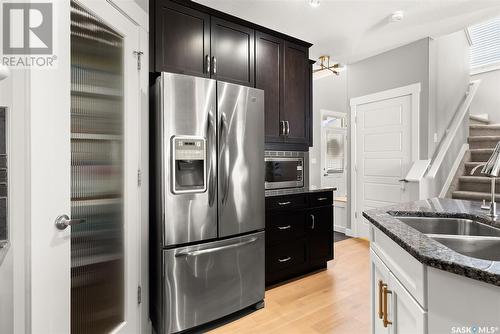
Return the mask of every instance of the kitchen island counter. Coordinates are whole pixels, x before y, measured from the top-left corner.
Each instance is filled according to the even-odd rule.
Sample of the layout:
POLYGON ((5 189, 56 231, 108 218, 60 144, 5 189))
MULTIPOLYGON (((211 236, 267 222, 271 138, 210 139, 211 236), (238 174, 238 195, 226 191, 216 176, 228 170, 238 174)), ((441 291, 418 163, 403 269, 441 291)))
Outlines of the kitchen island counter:
POLYGON ((363 212, 363 216, 376 227, 420 262, 428 266, 487 283, 500 286, 500 261, 491 261, 470 257, 456 252, 406 224, 395 216, 430 217, 461 218, 468 219, 500 228, 500 219, 493 220, 487 216, 487 211, 481 209, 481 203, 471 201, 434 198, 414 202, 401 204, 380 209, 376 209, 363 212))

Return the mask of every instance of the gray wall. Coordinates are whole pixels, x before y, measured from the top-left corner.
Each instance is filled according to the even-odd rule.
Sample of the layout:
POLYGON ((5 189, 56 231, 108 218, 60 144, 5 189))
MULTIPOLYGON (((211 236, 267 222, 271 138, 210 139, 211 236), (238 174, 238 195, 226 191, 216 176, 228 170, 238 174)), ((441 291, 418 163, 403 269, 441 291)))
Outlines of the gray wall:
POLYGON ((149 4, 149 0, 134 0, 134 2, 135 2, 143 9, 148 13, 149 11, 148 12, 149 4))
POLYGON ((417 41, 361 61, 349 66, 348 83, 348 97, 349 99, 386 90, 421 82, 420 109, 420 157, 423 158, 427 156, 428 135, 429 89, 429 38, 425 38, 417 41))
MULTIPOLYGON (((420 156, 424 158, 427 154, 428 130, 427 132, 428 119, 429 77, 429 39, 427 38, 412 43, 369 58, 353 64, 348 67, 348 99, 412 84, 421 82, 420 107, 420 156)), ((348 163, 347 185, 348 201, 348 205, 347 209, 348 215, 347 228, 351 228, 350 214, 351 210, 351 191, 350 182, 351 178, 350 167, 350 163, 348 163)), ((350 158, 350 144, 348 145, 349 156, 350 158)), ((348 138, 352 137, 349 132, 348 138)))
POLYGON ((491 71, 478 74, 471 76, 471 80, 476 80, 480 78, 481 82, 470 107, 471 114, 488 114, 491 122, 495 124, 500 124, 500 68, 499 70, 491 71))
POLYGON ((470 81, 469 43, 464 31, 460 31, 439 38, 430 40, 430 71, 429 122, 429 138, 428 151, 430 157, 435 151, 436 147, 442 139, 451 121, 464 97, 470 81), (437 144, 434 140, 434 134, 437 134, 437 144))
POLYGON ((309 186, 321 187, 321 153, 320 149, 321 139, 321 117, 320 110, 324 109, 332 111, 348 113, 347 98, 347 72, 343 72, 338 76, 333 75, 318 79, 313 81, 313 145, 309 151, 310 171, 309 186), (313 163, 315 158, 316 163, 313 163))
MULTIPOLYGON (((460 31, 437 39, 425 38, 358 62, 350 65, 342 78, 335 78, 321 79, 314 82, 313 89, 315 143, 311 151, 311 157, 319 156, 319 147, 320 129, 319 125, 320 109, 343 111, 342 106, 348 114, 350 110, 349 102, 351 98, 357 97, 416 83, 421 83, 420 106, 420 158, 425 159, 431 156, 435 150, 434 133, 438 133, 438 141, 442 138, 463 97, 468 85, 469 79, 468 43, 464 32, 460 31)), ((310 183, 314 185, 320 184, 320 171, 315 173, 311 164, 310 183)), ((350 143, 348 143, 348 166, 347 185, 348 199, 351 195, 350 182, 350 143)), ((348 213, 352 209, 348 201, 348 213)), ((348 228, 350 228, 350 216, 348 216, 348 228)), ((500 83, 500 70, 498 75, 500 83)))

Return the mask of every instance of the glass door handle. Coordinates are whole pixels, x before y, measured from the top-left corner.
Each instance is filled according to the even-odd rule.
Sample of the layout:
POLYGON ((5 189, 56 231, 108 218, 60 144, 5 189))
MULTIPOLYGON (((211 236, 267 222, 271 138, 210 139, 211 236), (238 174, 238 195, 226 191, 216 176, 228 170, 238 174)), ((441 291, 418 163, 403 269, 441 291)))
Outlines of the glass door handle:
POLYGON ((60 230, 64 230, 69 226, 80 224, 85 222, 87 220, 83 219, 70 219, 68 215, 61 215, 57 217, 55 221, 55 226, 60 230))

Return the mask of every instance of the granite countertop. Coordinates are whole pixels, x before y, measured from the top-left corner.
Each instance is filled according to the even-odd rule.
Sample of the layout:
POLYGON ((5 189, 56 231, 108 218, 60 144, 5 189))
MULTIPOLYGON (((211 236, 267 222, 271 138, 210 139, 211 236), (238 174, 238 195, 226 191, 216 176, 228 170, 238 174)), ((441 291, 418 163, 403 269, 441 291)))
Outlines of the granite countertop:
POLYGON ((456 252, 407 225, 392 215, 407 216, 463 218, 478 221, 495 227, 500 228, 500 219, 493 220, 487 216, 487 211, 480 209, 481 202, 436 198, 408 203, 400 204, 388 207, 363 212, 363 216, 408 252, 415 258, 422 263, 432 267, 498 286, 500 286, 500 261, 483 260, 466 256, 456 252))
POLYGON ((311 193, 315 193, 331 191, 336 191, 337 189, 336 187, 314 188, 310 188, 306 187, 304 188, 294 188, 286 189, 266 190, 265 193, 265 197, 277 196, 286 195, 296 194, 311 193))

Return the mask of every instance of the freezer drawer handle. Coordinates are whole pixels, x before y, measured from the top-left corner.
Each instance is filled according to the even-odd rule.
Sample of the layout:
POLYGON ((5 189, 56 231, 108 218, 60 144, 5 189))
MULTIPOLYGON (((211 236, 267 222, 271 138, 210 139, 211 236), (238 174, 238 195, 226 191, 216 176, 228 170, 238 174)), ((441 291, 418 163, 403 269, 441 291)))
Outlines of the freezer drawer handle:
POLYGON ((256 242, 258 238, 254 237, 250 239, 245 241, 227 245, 212 248, 200 250, 197 250, 189 252, 181 252, 176 254, 175 257, 193 256, 197 256, 226 250, 241 247, 243 246, 252 244, 256 242))
POLYGON ((287 202, 278 202, 279 205, 282 206, 288 205, 292 203, 289 201, 285 201, 287 202))
POLYGON ((291 225, 286 225, 288 226, 278 226, 278 229, 281 230, 286 230, 291 228, 291 225))
POLYGON ((292 259, 289 255, 289 257, 287 257, 283 259, 278 259, 279 262, 282 263, 290 261, 292 259))

